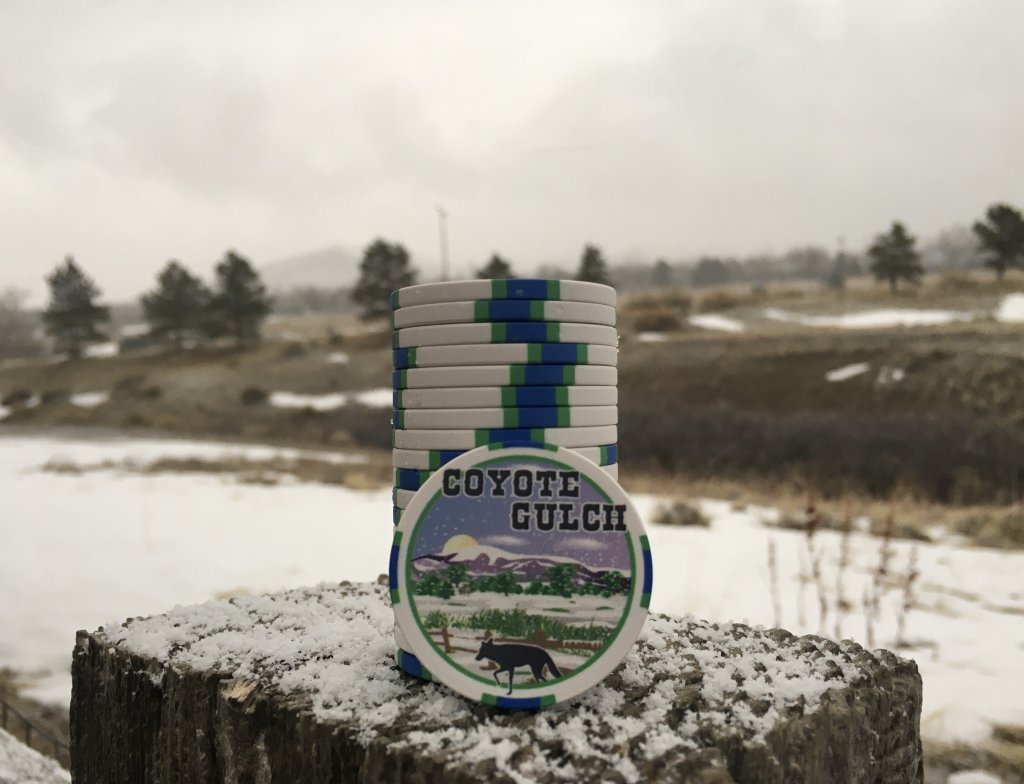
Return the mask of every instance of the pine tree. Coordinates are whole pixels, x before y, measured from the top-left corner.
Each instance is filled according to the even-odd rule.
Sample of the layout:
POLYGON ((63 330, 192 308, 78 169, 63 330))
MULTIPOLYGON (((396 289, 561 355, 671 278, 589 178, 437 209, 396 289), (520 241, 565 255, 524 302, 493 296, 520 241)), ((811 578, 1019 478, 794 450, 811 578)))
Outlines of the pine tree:
POLYGON ((157 288, 142 296, 140 301, 152 335, 167 339, 180 349, 186 337, 199 334, 206 325, 211 298, 208 288, 196 277, 176 261, 171 260, 157 277, 157 288))
POLYGON ((894 294, 901 279, 916 285, 923 273, 920 257, 915 247, 916 238, 909 234, 901 222, 894 222, 889 232, 877 236, 867 252, 872 260, 870 271, 878 281, 888 281, 891 290, 894 294))
POLYGON ((271 310, 271 301, 257 272, 248 260, 232 251, 228 251, 223 261, 215 267, 216 289, 211 299, 208 310, 207 331, 212 335, 231 335, 239 346, 259 340, 261 325, 271 310))
POLYGON ((732 273, 727 264, 720 259, 711 257, 702 257, 694 267, 691 276, 691 282, 696 287, 720 286, 729 284, 733 278, 732 273))
POLYGON ((1007 268, 1018 266, 1024 262, 1024 217, 1021 212, 1006 204, 994 204, 987 209, 985 221, 976 222, 972 228, 984 251, 989 252, 983 264, 995 271, 998 279, 1002 280, 1007 268))
POLYGON ((477 272, 478 279, 509 279, 515 277, 509 262, 496 253, 493 253, 485 266, 477 272))
POLYGON ((391 301, 391 294, 394 290, 414 284, 417 272, 411 267, 409 254, 403 246, 397 243, 389 243, 382 239, 377 239, 365 249, 360 268, 360 277, 351 297, 362 309, 362 318, 367 319, 384 316, 390 313, 391 301))
POLYGON ((584 248, 576 278, 578 280, 611 285, 606 262, 600 250, 595 246, 587 244, 584 248))
POLYGON ((73 358, 80 358, 85 344, 106 339, 105 335, 98 330, 97 325, 109 321, 109 308, 96 303, 101 292, 92 281, 78 266, 69 254, 62 265, 58 265, 46 279, 50 292, 50 301, 43 315, 46 332, 54 339, 56 350, 73 358))
POLYGON ((663 259, 659 259, 655 263, 652 270, 651 283, 657 287, 663 287, 671 284, 673 276, 673 272, 671 267, 668 262, 663 259))

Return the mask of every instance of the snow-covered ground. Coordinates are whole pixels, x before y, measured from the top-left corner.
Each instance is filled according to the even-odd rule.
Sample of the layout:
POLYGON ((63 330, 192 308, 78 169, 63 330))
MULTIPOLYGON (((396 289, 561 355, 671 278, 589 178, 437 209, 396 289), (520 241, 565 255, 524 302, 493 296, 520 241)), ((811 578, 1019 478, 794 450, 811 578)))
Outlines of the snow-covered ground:
POLYGON ((867 329, 900 326, 932 326, 975 319, 976 314, 965 311, 890 308, 834 315, 813 315, 797 313, 775 308, 766 308, 761 313, 767 319, 811 327, 828 327, 850 329, 867 329))
POLYGON ((110 342, 97 343, 86 346, 83 352, 84 356, 90 358, 109 358, 119 355, 119 346, 117 342, 110 342))
POLYGON ((64 770, 53 760, 43 756, 23 744, 4 730, 0 728, 0 784, 69 784, 71 780, 70 774, 64 770))
POLYGON ((1004 298, 996 312, 995 317, 999 321, 1011 323, 1017 323, 1024 322, 1024 293, 1009 294, 1004 298))
MULTIPOLYGON (((38 676, 34 697, 67 703, 70 689, 69 656, 75 631, 232 592, 259 591, 344 579, 371 580, 386 570, 392 532, 390 490, 359 491, 328 485, 287 483, 274 486, 243 484, 229 476, 205 474, 140 474, 110 468, 79 475, 39 471, 48 461, 93 465, 151 461, 163 456, 212 457, 228 453, 256 460, 312 454, 269 447, 154 440, 67 440, 0 436, 0 634, 0 665, 38 676)), ((1024 723, 1024 581, 1024 554, 960 546, 955 543, 923 544, 894 541, 890 576, 897 584, 906 572, 915 545, 919 572, 904 635, 924 677, 924 733, 931 738, 976 740, 986 734, 989 720, 1024 723)), ((709 529, 649 525, 655 573, 652 610, 771 625, 777 621, 795 632, 819 632, 817 591, 800 577, 809 571, 805 536, 770 526, 777 512, 707 501, 701 505, 712 521, 709 529), (781 617, 774 617, 768 543, 775 543, 781 617)), ((880 540, 856 532, 848 539, 849 557, 840 593, 850 606, 839 621, 840 634, 866 642, 864 599, 879 559, 880 540)), ((823 631, 834 634, 840 535, 825 530, 815 537, 827 609, 823 631)), ((897 585, 880 596, 874 644, 891 648, 904 595, 897 585)), ((642 495, 635 498, 644 518, 650 519, 658 498, 642 495)))
MULTIPOLYGON (((901 652, 919 662, 924 684, 923 734, 932 739, 976 741, 988 734, 989 720, 1024 724, 1024 579, 1024 553, 959 546, 953 543, 925 544, 894 540, 889 578, 898 583, 907 572, 911 550, 916 548, 918 577, 913 586, 913 605, 906 620, 905 638, 914 648, 901 652)), ((773 510, 750 508, 736 512, 728 503, 708 501, 701 506, 713 522, 708 529, 648 525, 656 575, 651 609, 715 619, 747 620, 754 624, 779 624, 795 632, 834 635, 838 563, 842 538, 837 532, 821 531, 815 537, 827 607, 824 627, 820 628, 817 594, 813 582, 801 589, 801 575, 810 575, 804 534, 767 526, 778 514, 773 510), (782 618, 774 617, 768 555, 770 541, 774 541, 782 618)), ((840 635, 866 643, 865 599, 878 564, 881 539, 857 533, 850 535, 848 563, 842 583, 842 598, 851 605, 840 620, 840 635)), ((881 595, 875 627, 875 647, 893 647, 904 593, 897 586, 881 595)), ((644 519, 650 519, 658 499, 648 496, 634 497, 644 519)))
POLYGON ((740 332, 744 331, 745 327, 743 323, 736 319, 717 314, 697 314, 689 317, 688 322, 692 325, 704 329, 731 332, 740 332))
POLYGON ((389 388, 380 388, 351 393, 304 394, 285 391, 276 391, 271 393, 269 397, 270 404, 275 407, 304 409, 309 408, 319 411, 327 411, 337 409, 354 402, 368 407, 389 408, 393 406, 393 390, 389 388))
POLYGON ((339 579, 372 580, 385 571, 392 532, 390 491, 358 491, 318 484, 249 485, 221 475, 199 474, 138 475, 113 469, 80 475, 56 474, 37 470, 48 461, 93 465, 108 461, 144 463, 162 456, 238 456, 256 460, 314 454, 294 450, 156 440, 62 441, 48 438, 0 437, 0 629, 0 665, 40 676, 31 694, 43 700, 67 703, 70 695, 69 655, 77 628, 91 628, 132 615, 155 613, 178 604, 205 600, 225 592, 260 591, 339 579))
POLYGON ((94 391, 73 394, 69 396, 69 401, 72 405, 83 408, 95 408, 105 404, 109 401, 110 395, 110 391, 94 391))
POLYGON ((854 363, 826 372, 825 377, 828 382, 841 382, 865 373, 870 369, 870 363, 854 363))

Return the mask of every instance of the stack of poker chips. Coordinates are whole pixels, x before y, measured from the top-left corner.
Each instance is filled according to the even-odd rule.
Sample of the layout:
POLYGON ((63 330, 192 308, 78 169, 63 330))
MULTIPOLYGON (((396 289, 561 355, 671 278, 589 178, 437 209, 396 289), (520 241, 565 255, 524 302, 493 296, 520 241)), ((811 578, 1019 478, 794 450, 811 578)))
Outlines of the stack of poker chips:
MULTIPOLYGON (((573 449, 617 477, 617 370, 616 293, 612 287, 577 280, 475 280, 422 284, 393 292, 393 521, 396 525, 418 489, 434 471, 463 452, 485 445, 552 444, 573 449)), ((421 675, 420 667, 399 639, 399 663, 410 673, 421 675)))

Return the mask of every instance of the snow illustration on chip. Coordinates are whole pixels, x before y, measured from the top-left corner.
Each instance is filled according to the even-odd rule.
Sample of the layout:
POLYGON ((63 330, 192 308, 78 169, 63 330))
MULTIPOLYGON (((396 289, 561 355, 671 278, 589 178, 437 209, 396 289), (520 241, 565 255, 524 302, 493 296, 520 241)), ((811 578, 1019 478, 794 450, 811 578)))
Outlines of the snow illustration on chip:
MULTIPOLYGON (((637 553, 622 521, 622 511, 576 471, 562 471, 553 460, 548 470, 525 470, 521 461, 513 458, 490 465, 478 475, 508 481, 507 496, 437 492, 440 501, 425 508, 410 542, 406 570, 410 607, 422 635, 453 667, 479 682, 500 687, 507 694, 566 678, 586 667, 613 643, 626 618, 634 595, 637 553)), ((462 476, 470 485, 472 470, 462 476)))

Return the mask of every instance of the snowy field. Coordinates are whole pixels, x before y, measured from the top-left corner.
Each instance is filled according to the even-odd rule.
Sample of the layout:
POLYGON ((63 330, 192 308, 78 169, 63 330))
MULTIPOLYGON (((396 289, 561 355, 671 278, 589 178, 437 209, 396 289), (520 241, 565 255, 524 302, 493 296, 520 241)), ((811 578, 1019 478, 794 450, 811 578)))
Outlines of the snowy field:
MULTIPOLYGON (((937 326, 980 319, 992 318, 1003 323, 1024 323, 1024 293, 1016 293, 1005 296, 993 311, 946 310, 913 308, 889 308, 873 309, 836 314, 815 314, 801 313, 771 307, 760 310, 759 317, 768 321, 809 328, 825 328, 857 330, 902 327, 914 327, 937 326)), ((749 326, 737 318, 714 313, 692 315, 687 319, 690 325, 701 329, 737 333, 745 331, 749 326)), ((660 342, 668 339, 666 333, 654 332, 642 332, 635 337, 642 342, 660 342)))
POLYGON ((167 440, 58 441, 50 438, 0 437, 0 629, 0 665, 38 676, 38 686, 29 693, 43 700, 68 703, 70 692, 69 659, 76 631, 229 593, 266 590, 342 579, 372 580, 385 571, 392 533, 390 490, 357 491, 317 484, 248 485, 222 475, 196 474, 139 475, 112 470, 76 475, 46 473, 38 470, 46 462, 92 465, 129 462, 142 465, 161 457, 238 458, 257 460, 303 456, 343 461, 345 456, 276 448, 167 440))
POLYGON ((20 740, 0 729, 0 784, 70 784, 71 780, 70 774, 64 770, 54 761, 23 745, 20 740))
MULTIPOLYGON (((875 647, 893 648, 904 594, 900 587, 914 547, 919 575, 913 586, 913 604, 906 619, 904 638, 912 648, 900 652, 918 662, 924 682, 923 734, 930 739, 976 741, 988 736, 989 721, 1024 723, 1024 553, 946 544, 926 544, 894 540, 889 572, 896 585, 881 596, 874 625, 875 647)), ((820 633, 835 637, 837 577, 842 538, 837 532, 821 531, 814 538, 828 611, 821 627, 815 582, 805 583, 800 577, 811 575, 805 535, 764 525, 777 517, 777 511, 753 507, 737 512, 726 502, 706 501, 701 506, 713 522, 709 529, 648 525, 654 564, 653 610, 692 614, 705 618, 775 626, 768 553, 770 540, 774 542, 781 609, 779 624, 797 633, 820 633)), ((840 595, 852 606, 840 617, 840 635, 867 644, 864 601, 879 561, 880 538, 852 533, 840 595)), ((648 496, 633 496, 644 519, 649 519, 658 499, 648 496)))
MULTIPOLYGON (((70 694, 69 660, 75 631, 222 595, 341 580, 372 580, 385 571, 391 536, 390 490, 357 491, 335 486, 292 483, 269 486, 242 484, 230 476, 205 474, 140 475, 109 469, 78 475, 39 471, 48 461, 91 465, 147 462, 162 457, 235 455, 256 460, 301 455, 341 461, 358 457, 251 446, 167 440, 60 440, 44 437, 0 437, 0 625, 0 665, 38 676, 32 696, 66 704, 70 694)), ((986 735, 988 720, 1024 723, 1024 554, 948 544, 917 544, 917 578, 904 635, 924 677, 923 732, 929 738, 976 740, 986 735)), ((817 632, 820 624, 816 588, 800 579, 809 569, 805 536, 769 526, 778 513, 767 509, 734 510, 727 503, 708 501, 702 504, 712 523, 710 529, 648 526, 656 568, 652 610, 772 626, 778 620, 792 631, 817 632), (781 618, 775 619, 768 561, 769 541, 774 543, 781 618)), ((851 607, 838 619, 841 634, 866 642, 864 599, 878 561, 880 540, 860 534, 851 534, 845 578, 837 580, 841 536, 821 531, 814 540, 826 604, 825 632, 835 633, 837 588, 851 607)), ((897 584, 880 596, 875 627, 875 646, 893 646, 903 595, 897 584)), ((890 573, 896 584, 907 570, 913 543, 894 542, 890 573)), ((657 498, 642 495, 636 499, 645 519, 650 519, 657 498)))
POLYGON ((775 308, 765 308, 761 314, 767 319, 810 327, 826 327, 846 329, 865 329, 895 327, 933 326, 952 323, 958 321, 970 321, 977 317, 976 313, 964 311, 914 309, 881 309, 835 315, 811 315, 795 313, 775 308))

